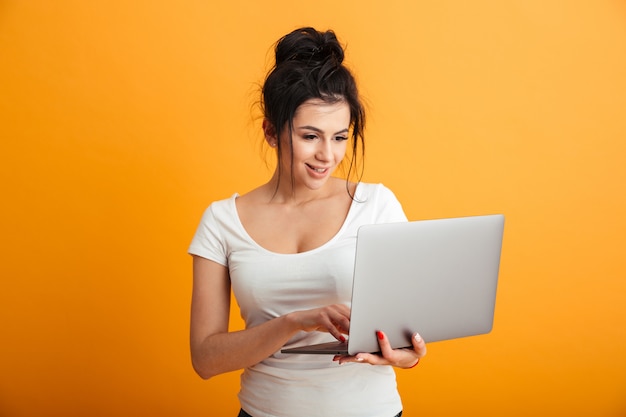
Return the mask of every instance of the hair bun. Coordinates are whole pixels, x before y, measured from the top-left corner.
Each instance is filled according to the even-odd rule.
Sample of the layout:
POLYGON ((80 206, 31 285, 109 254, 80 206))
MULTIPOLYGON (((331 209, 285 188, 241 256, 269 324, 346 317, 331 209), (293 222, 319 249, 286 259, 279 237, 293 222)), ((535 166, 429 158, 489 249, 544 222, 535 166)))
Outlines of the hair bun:
POLYGON ((294 31, 281 38, 277 44, 275 49, 276 67, 288 61, 293 61, 301 63, 307 66, 317 66, 330 62, 334 66, 338 66, 342 64, 344 57, 344 51, 333 31, 320 32, 310 27, 306 27, 294 31))

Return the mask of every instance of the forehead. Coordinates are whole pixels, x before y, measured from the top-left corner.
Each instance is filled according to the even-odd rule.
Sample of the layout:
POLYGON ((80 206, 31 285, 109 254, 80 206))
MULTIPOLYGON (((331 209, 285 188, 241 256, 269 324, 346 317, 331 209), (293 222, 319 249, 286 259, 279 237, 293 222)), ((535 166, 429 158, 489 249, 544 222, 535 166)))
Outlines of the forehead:
POLYGON ((333 103, 329 103, 317 98, 307 100, 298 107, 294 116, 294 125, 304 123, 309 124, 320 123, 324 124, 341 125, 342 128, 347 128, 350 123, 350 110, 346 101, 342 100, 333 103))

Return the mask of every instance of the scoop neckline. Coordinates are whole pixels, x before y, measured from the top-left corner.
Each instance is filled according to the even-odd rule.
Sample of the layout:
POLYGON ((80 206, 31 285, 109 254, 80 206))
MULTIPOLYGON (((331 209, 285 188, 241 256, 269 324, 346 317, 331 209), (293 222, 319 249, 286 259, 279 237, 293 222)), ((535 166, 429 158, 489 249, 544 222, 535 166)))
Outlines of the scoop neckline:
POLYGON ((282 253, 269 250, 261 245, 249 235, 240 218, 236 205, 236 200, 240 195, 237 193, 233 194, 230 200, 237 226, 247 241, 258 249, 268 254, 276 256, 302 256, 316 253, 322 250, 336 241, 346 228, 352 215, 354 207, 357 201, 357 195, 362 183, 358 182, 355 188, 354 194, 354 198, 352 198, 348 212, 340 228, 328 241, 317 247, 306 251, 294 253, 282 253))

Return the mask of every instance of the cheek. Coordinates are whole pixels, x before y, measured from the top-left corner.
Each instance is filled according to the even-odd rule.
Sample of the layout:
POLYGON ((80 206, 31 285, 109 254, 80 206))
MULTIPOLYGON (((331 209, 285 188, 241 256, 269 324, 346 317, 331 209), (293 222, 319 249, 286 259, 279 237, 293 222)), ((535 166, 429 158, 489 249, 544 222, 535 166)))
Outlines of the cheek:
POLYGON ((336 148, 335 154, 335 158, 339 161, 340 161, 345 157, 347 149, 347 141, 342 141, 340 145, 336 148))

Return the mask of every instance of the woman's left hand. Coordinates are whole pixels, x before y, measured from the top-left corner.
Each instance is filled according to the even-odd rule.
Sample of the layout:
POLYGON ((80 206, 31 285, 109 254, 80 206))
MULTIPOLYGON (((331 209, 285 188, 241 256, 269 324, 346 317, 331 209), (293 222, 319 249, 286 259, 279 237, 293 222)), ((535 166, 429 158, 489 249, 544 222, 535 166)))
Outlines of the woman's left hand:
POLYGON ((416 365, 422 357, 426 356, 427 350, 424 340, 420 337, 418 333, 414 333, 411 338, 413 349, 406 348, 398 349, 392 349, 388 339, 383 331, 378 331, 377 334, 379 344, 381 351, 379 354, 359 353, 353 356, 345 355, 336 355, 332 361, 337 361, 341 364, 349 362, 366 363, 373 365, 389 365, 401 368, 410 368, 416 365))

